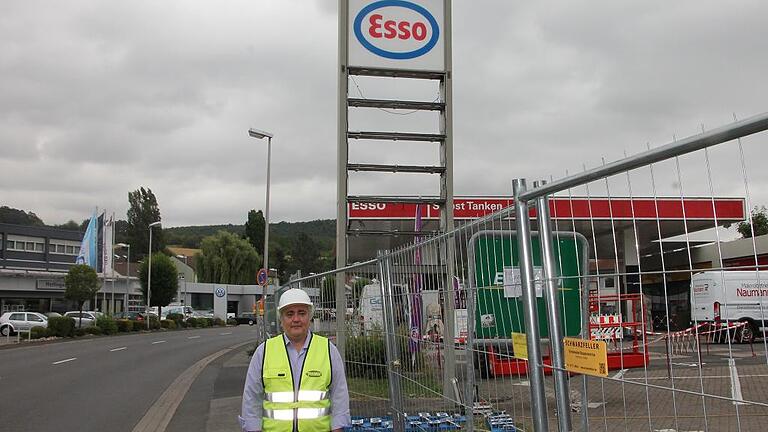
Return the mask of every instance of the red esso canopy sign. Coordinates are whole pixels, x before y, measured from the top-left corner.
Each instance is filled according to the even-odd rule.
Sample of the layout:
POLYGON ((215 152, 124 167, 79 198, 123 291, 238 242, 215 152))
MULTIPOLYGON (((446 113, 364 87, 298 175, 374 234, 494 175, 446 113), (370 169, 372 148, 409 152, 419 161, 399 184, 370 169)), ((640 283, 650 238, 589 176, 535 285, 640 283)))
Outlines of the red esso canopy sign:
POLYGON ((381 0, 369 4, 361 9, 354 18, 353 25, 354 36, 364 49, 376 56, 396 60, 405 60, 418 58, 430 52, 438 42, 440 34, 440 29, 436 18, 425 8, 418 4, 401 0, 381 0))

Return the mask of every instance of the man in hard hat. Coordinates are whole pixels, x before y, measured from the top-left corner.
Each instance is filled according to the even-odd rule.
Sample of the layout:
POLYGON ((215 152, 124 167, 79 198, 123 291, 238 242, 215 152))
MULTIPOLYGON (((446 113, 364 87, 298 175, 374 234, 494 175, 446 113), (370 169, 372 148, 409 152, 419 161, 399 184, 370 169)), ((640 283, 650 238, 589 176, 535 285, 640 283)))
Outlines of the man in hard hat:
POLYGON ((300 289, 289 289, 280 296, 278 308, 283 333, 259 345, 253 355, 248 370, 244 389, 240 422, 243 431, 286 432, 311 432, 340 431, 351 423, 348 391, 343 362, 337 348, 326 338, 308 331, 313 311, 313 305, 307 293, 300 289))

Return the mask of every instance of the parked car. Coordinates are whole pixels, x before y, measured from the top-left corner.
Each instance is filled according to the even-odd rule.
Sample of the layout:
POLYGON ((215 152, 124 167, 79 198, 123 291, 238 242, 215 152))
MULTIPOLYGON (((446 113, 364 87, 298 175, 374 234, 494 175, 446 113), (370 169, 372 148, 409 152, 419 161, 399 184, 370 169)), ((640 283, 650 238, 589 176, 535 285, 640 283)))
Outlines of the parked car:
POLYGON ((213 310, 197 310, 193 309, 191 312, 190 316, 196 318, 214 318, 214 314, 213 310))
POLYGON ((6 336, 19 331, 28 331, 35 327, 48 327, 47 318, 42 314, 34 312, 5 312, 0 318, 0 334, 6 336))
POLYGON ((119 312, 114 314, 114 318, 119 319, 127 319, 131 320, 140 321, 144 320, 144 314, 139 312, 134 312, 122 311, 124 312, 119 312))
POLYGON ((46 312, 42 314, 44 315, 48 318, 55 317, 59 317, 63 316, 59 313, 57 312, 46 312))
POLYGON ((193 312, 192 308, 188 306, 180 306, 176 305, 172 306, 170 305, 162 308, 162 319, 166 319, 169 314, 181 314, 187 317, 191 316, 193 312))
POLYGON ((99 316, 104 315, 100 312, 94 311, 83 311, 82 313, 78 311, 69 311, 64 314, 64 316, 74 318, 76 326, 80 326, 81 319, 83 327, 95 325, 96 320, 99 316))
POLYGON ((256 315, 254 313, 250 312, 244 312, 234 318, 239 326, 239 324, 244 324, 253 325, 256 323, 257 319, 256 315))

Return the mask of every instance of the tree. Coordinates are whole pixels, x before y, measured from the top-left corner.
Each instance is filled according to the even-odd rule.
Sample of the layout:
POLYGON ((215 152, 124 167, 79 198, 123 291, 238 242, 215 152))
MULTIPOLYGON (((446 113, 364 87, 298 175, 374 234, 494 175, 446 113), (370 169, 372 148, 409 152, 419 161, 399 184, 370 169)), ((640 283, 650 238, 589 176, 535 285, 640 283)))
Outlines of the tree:
POLYGON ((6 206, 0 206, 0 222, 12 224, 21 225, 44 226, 43 222, 34 212, 27 212, 6 206))
MULTIPOLYGON (((131 246, 137 258, 143 257, 148 252, 149 232, 149 224, 161 220, 161 216, 156 197, 149 188, 140 187, 140 188, 128 194, 129 208, 127 212, 127 220, 126 235, 128 242, 131 246)), ((164 250, 165 245, 163 233, 159 227, 155 227, 153 233, 153 241, 152 248, 153 252, 164 250)))
POLYGON ((245 224, 245 232, 244 236, 248 239, 251 245, 258 251, 263 251, 264 245, 264 241, 265 219, 262 211, 250 210, 248 213, 248 219, 245 224))
MULTIPOLYGON (((151 290, 150 307, 158 306, 158 316, 161 316, 162 311, 162 307, 167 306, 171 302, 178 291, 178 272, 176 267, 170 258, 166 255, 162 253, 152 254, 151 281, 151 290)), ((141 289, 145 299, 147 298, 149 270, 149 261, 147 257, 141 264, 139 270, 139 277, 141 284, 141 289)))
POLYGON ((304 232, 298 234, 292 243, 291 251, 291 255, 295 268, 301 270, 305 276, 311 272, 319 272, 321 267, 320 260, 321 252, 319 244, 304 232))
POLYGON ((93 298, 100 288, 97 273, 92 267, 84 264, 71 266, 64 279, 65 285, 65 298, 77 302, 80 313, 79 327, 82 327, 82 315, 83 305, 85 301, 93 298))
POLYGON ((752 225, 747 220, 738 224, 737 231, 741 234, 743 238, 749 238, 753 236, 753 225, 755 235, 758 236, 768 234, 768 211, 765 206, 761 206, 760 208, 756 207, 752 210, 752 225))
POLYGON ((201 252, 196 256, 196 260, 199 280, 206 283, 246 284, 254 284, 256 280, 256 274, 261 258, 252 245, 246 240, 226 231, 221 231, 215 235, 204 238, 201 243, 201 252))

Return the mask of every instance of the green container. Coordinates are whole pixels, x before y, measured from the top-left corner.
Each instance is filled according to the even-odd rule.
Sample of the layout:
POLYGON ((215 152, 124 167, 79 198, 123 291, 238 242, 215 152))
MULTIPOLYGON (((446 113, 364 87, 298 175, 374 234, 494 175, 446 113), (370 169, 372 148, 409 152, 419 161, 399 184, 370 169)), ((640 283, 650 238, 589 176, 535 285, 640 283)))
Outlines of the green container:
MULTIPOLYGON (((519 262, 518 243, 515 231, 479 231, 469 241, 470 278, 475 292, 475 338, 479 340, 486 339, 510 339, 512 332, 525 333, 524 308, 519 281, 519 262), (507 283, 505 288, 505 270, 507 283)), ((577 336, 581 330, 581 304, 580 287, 587 274, 587 241, 581 234, 572 232, 553 232, 553 242, 558 279, 558 301, 565 336, 577 336)), ((543 295, 544 283, 536 283, 541 289, 542 295, 537 297, 538 318, 540 336, 545 339, 549 334, 546 304, 543 295)), ((538 234, 534 232, 531 239, 533 256, 534 276, 538 279, 542 270, 541 247, 538 234)))

